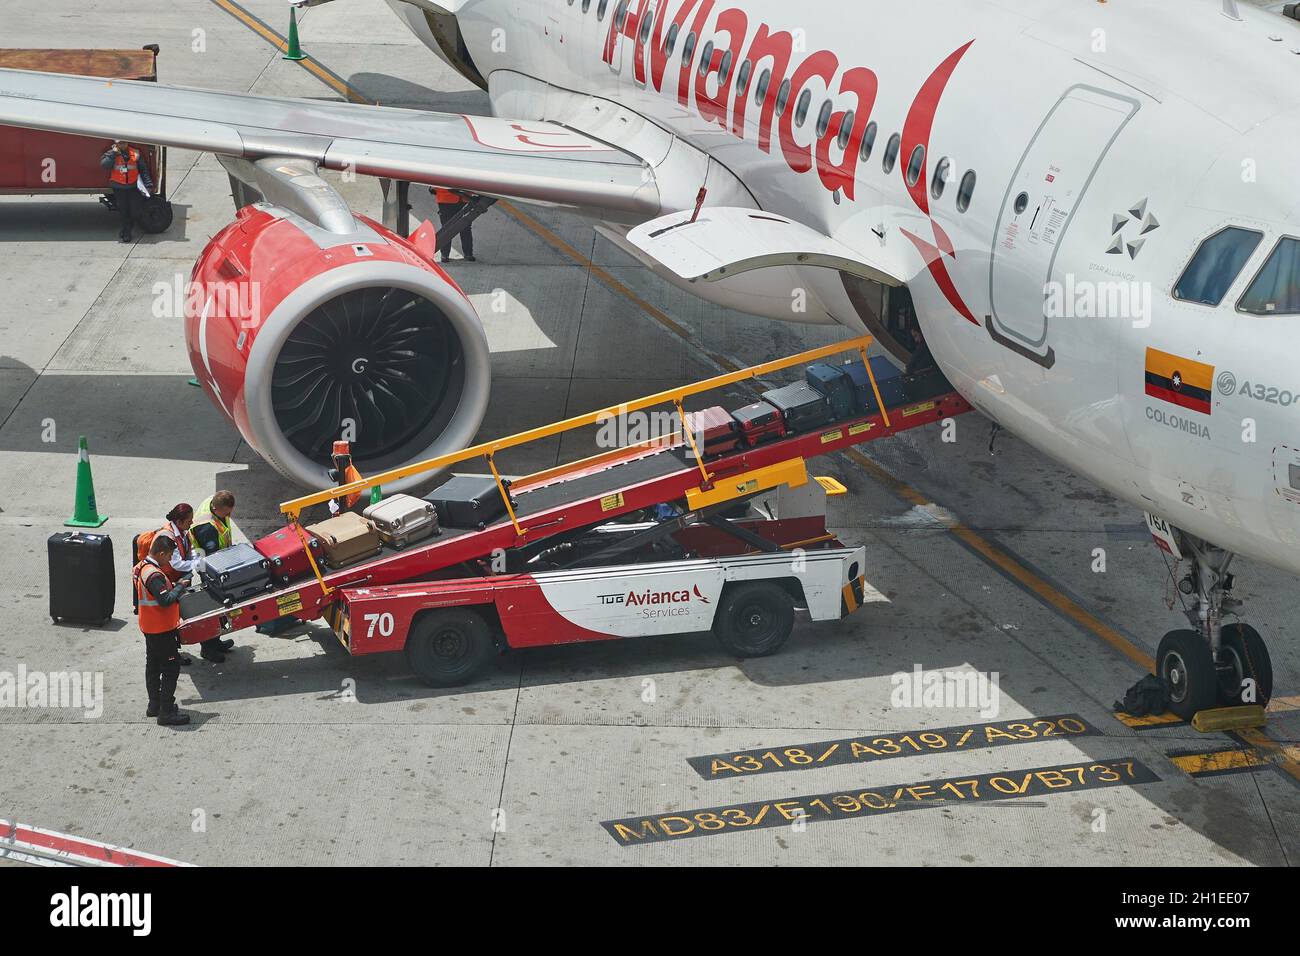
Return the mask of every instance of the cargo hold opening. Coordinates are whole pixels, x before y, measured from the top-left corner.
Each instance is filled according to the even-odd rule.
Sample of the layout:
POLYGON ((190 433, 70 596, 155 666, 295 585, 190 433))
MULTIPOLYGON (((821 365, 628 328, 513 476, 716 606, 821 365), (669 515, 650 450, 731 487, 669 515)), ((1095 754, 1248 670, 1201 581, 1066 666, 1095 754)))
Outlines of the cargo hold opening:
POLYGON ((928 366, 933 364, 923 338, 912 297, 906 286, 892 287, 841 271, 841 277, 847 294, 859 317, 876 340, 899 364, 910 368, 923 365, 928 366))

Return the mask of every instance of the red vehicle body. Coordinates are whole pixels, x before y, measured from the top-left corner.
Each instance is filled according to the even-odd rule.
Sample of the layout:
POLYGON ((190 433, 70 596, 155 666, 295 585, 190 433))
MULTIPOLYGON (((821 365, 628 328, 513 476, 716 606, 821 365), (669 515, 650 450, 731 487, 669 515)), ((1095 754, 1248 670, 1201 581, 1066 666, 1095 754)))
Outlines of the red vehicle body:
MULTIPOLYGON (((0 195, 110 194, 109 175, 98 163, 112 140, 0 126, 0 195)), ((138 81, 156 81, 157 44, 137 50, 40 49, 0 49, 0 68, 29 70, 138 81)), ((155 189, 155 199, 141 204, 138 221, 148 232, 162 232, 171 225, 171 206, 166 200, 166 148, 145 144, 132 144, 140 149, 155 189)))

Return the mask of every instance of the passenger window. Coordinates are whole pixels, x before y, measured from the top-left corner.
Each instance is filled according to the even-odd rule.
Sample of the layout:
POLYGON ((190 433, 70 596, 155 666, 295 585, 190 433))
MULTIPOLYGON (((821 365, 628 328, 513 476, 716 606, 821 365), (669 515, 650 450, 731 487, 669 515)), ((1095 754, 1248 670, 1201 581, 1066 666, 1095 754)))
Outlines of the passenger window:
POLYGON ((802 128, 807 118, 810 107, 812 94, 810 90, 804 90, 798 101, 795 117, 795 122, 798 127, 802 128))
POLYGON ((739 71, 737 79, 737 90, 738 96, 743 96, 747 93, 749 81, 751 77, 753 64, 751 60, 745 60, 742 64, 739 71))
POLYGON ((756 88, 755 95, 755 105, 761 105, 769 88, 772 75, 770 70, 765 69, 760 75, 756 88))
POLYGON ((863 163, 871 157, 878 132, 878 124, 873 121, 868 124, 860 149, 860 159, 863 163))
POLYGON ((1300 240, 1283 237, 1238 304, 1239 311, 1260 315, 1287 315, 1300 314, 1300 240))
POLYGON ((848 110, 845 114, 842 120, 838 136, 838 145, 840 149, 845 150, 849 144, 856 118, 856 113, 852 110, 848 110))
POLYGON ((917 145, 911 155, 906 172, 906 180, 909 187, 916 185, 919 180, 924 164, 926 152, 924 145, 917 145))
POLYGON ((819 115, 816 129, 818 138, 825 136, 828 130, 833 113, 833 103, 829 100, 824 103, 819 115))
POLYGON ((959 212, 964 213, 968 210, 972 200, 977 181, 977 176, 974 170, 968 170, 963 176, 956 199, 956 205, 959 212))
POLYGON ((700 77, 705 77, 711 66, 714 49, 714 45, 712 41, 708 41, 702 49, 701 61, 698 70, 700 77))
POLYGON ((785 79, 779 89, 775 105, 777 117, 783 116, 786 108, 791 90, 791 80, 785 79))
POLYGON ((585 14, 589 11, 591 6, 592 0, 583 0, 581 8, 581 12, 585 14))
POLYGON ((654 23, 654 16, 655 12, 652 7, 643 18, 640 33, 640 38, 639 42, 644 45, 648 42, 651 35, 654 23))
POLYGON ((886 174, 892 173, 896 164, 901 145, 901 135, 896 133, 892 135, 887 144, 886 150, 882 161, 883 169, 886 174))
POLYGON ((733 62, 733 54, 729 49, 724 55, 719 68, 719 82, 720 86, 724 86, 728 81, 730 75, 733 62))
POLYGON ((1263 238, 1261 233, 1229 226, 1205 240, 1198 249, 1173 290, 1176 299, 1212 306, 1218 306, 1263 238))
POLYGON ((630 0, 622 0, 616 10, 614 21, 615 30, 622 31, 626 19, 630 0))
POLYGON ((665 56, 671 56, 675 50, 675 46, 680 30, 679 26, 674 23, 670 27, 665 39, 665 56))
POLYGON ((951 159, 944 157, 938 163, 932 178, 931 189, 932 196, 936 201, 941 198, 945 190, 952 167, 951 159))
POLYGON ((600 0, 600 1, 597 7, 597 17, 598 21, 603 21, 603 20, 608 8, 609 0, 600 0))
POLYGON ((692 60, 696 47, 698 41, 695 33, 691 31, 688 35, 683 48, 683 62, 687 63, 692 60))

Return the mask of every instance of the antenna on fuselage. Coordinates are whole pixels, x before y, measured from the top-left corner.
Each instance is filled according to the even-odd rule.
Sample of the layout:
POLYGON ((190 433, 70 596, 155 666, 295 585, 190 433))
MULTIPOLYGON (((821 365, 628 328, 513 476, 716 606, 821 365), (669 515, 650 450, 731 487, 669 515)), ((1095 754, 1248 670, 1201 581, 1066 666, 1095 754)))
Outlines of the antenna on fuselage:
POLYGON ((1223 0, 1222 9, 1222 14, 1230 19, 1240 22, 1243 21, 1238 5, 1237 0, 1223 0))

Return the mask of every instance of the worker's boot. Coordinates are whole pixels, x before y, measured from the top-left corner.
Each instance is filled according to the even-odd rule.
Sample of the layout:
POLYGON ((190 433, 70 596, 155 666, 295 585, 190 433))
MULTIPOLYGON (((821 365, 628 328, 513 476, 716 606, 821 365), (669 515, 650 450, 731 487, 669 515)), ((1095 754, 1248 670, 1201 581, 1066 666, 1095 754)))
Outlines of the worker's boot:
POLYGON ((210 662, 219 664, 225 662, 225 655, 221 643, 219 639, 212 639, 201 644, 201 657, 205 660, 210 662))
POLYGON ((235 645, 234 639, 219 639, 217 643, 222 651, 230 651, 235 645))
POLYGON ((154 718, 158 716, 159 710, 159 705, 156 699, 151 698, 147 706, 146 715, 147 718, 154 718))
POLYGON ((173 702, 160 712, 155 720, 159 726, 181 726, 190 724, 190 716, 179 712, 177 705, 173 702))

